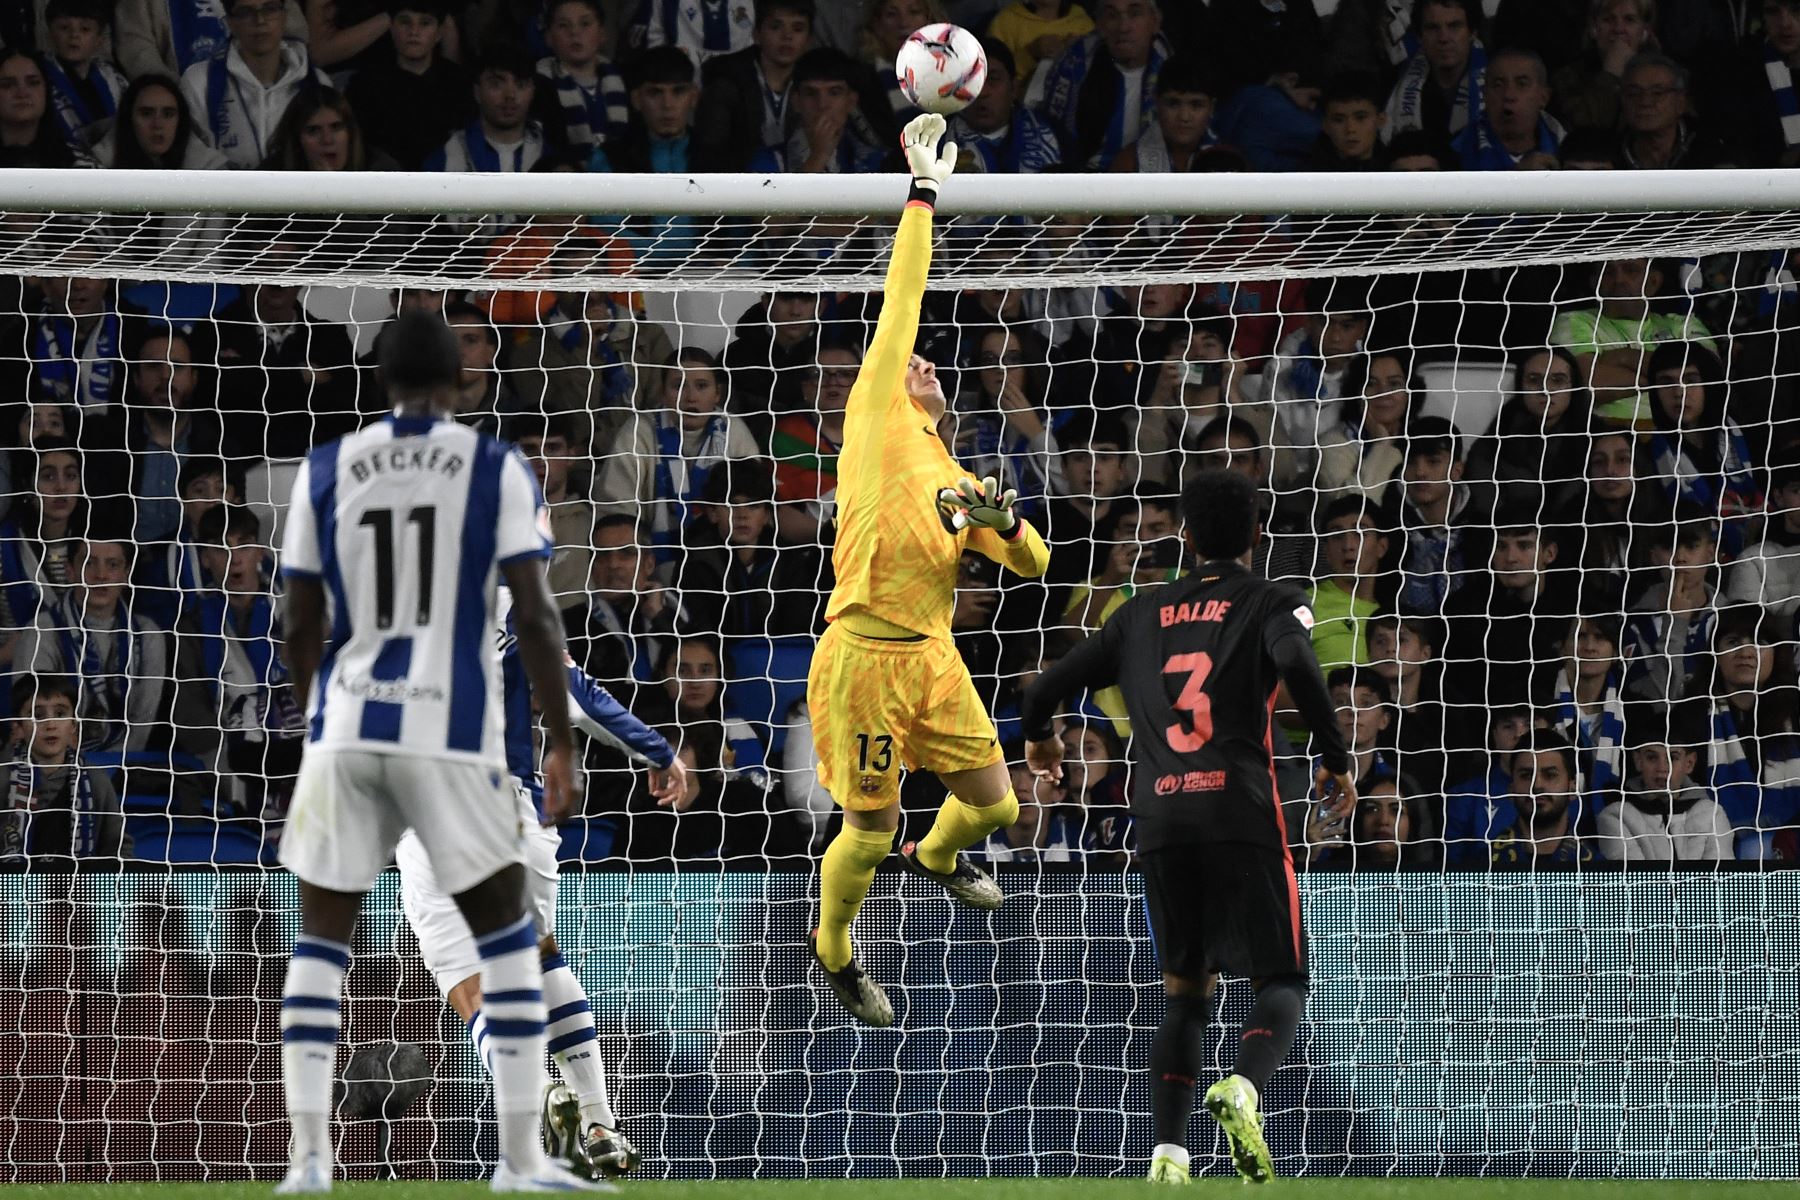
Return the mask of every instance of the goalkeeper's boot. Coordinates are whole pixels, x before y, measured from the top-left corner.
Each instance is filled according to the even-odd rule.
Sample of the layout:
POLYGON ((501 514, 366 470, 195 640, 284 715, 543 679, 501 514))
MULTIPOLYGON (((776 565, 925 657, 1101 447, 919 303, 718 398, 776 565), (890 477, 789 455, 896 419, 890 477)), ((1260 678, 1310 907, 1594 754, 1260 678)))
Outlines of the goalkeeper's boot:
POLYGON ((995 910, 1002 906, 1004 895, 995 880, 972 862, 966 854, 958 853, 953 870, 946 875, 932 871, 917 859, 917 842, 909 841, 900 848, 899 857, 903 869, 939 884, 954 899, 977 910, 995 910))
POLYGON ((491 1181, 491 1190, 495 1192, 520 1193, 617 1192, 617 1186, 607 1181, 585 1179, 560 1163, 546 1158, 525 1168, 516 1169, 503 1157, 491 1181))
POLYGON ((1251 1183, 1266 1183, 1274 1177, 1272 1158, 1263 1135, 1258 1093, 1253 1084, 1243 1076, 1232 1074, 1212 1085, 1207 1091, 1204 1102, 1206 1109, 1226 1134, 1234 1166, 1242 1177, 1251 1183))
POLYGON ((583 1138, 583 1149, 586 1158, 594 1170, 605 1176, 617 1177, 635 1170, 641 1161, 641 1155, 632 1142, 620 1131, 596 1122, 587 1126, 583 1138))
POLYGON ((325 1154, 312 1153, 292 1162, 284 1178, 275 1188, 276 1195, 317 1194, 331 1192, 333 1167, 331 1159, 325 1154))
POLYGON ((851 1015, 868 1025, 885 1028, 892 1024, 894 1015, 891 1003, 882 988, 865 974, 853 956, 850 962, 836 972, 827 967, 819 956, 817 946, 817 930, 808 937, 813 956, 824 975, 835 997, 851 1015))
POLYGON ((1186 1185, 1191 1182, 1189 1158, 1184 1150, 1177 1154, 1171 1149, 1159 1146, 1152 1158, 1148 1178, 1151 1183, 1175 1185, 1186 1185))

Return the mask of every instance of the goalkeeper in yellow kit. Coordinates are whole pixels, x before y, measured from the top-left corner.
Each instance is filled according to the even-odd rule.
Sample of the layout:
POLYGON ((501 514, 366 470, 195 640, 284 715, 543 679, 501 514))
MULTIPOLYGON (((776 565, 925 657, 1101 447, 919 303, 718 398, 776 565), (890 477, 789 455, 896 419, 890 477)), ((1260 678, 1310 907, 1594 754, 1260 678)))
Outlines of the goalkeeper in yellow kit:
POLYGON ((1012 511, 1015 495, 988 479, 976 484, 952 459, 936 433, 946 402, 932 363, 912 352, 929 265, 933 208, 939 186, 954 168, 955 144, 938 145, 946 122, 928 113, 909 122, 901 139, 914 182, 896 234, 878 327, 847 404, 836 496, 835 587, 808 680, 808 699, 823 784, 845 812, 844 826, 823 855, 819 920, 812 947, 836 997, 858 1019, 878 1027, 892 1023, 893 1010, 883 990, 861 971, 848 933, 878 866, 889 852, 897 825, 901 766, 934 772, 950 791, 926 837, 900 848, 903 867, 941 883, 954 898, 978 908, 998 908, 1002 893, 960 850, 1017 821, 1018 807, 992 722, 950 637, 950 624, 959 559, 972 549, 1028 578, 1043 575, 1050 555, 1039 534, 1012 511))

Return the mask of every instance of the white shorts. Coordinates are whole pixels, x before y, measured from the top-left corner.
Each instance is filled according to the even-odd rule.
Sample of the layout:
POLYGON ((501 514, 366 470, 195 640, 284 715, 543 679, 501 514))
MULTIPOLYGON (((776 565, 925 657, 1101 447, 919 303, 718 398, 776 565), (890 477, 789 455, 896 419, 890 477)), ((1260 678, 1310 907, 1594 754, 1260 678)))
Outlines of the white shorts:
POLYGON ((408 829, 416 829, 434 867, 437 880, 450 894, 462 893, 523 859, 523 828, 510 777, 501 768, 470 762, 346 749, 311 748, 303 758, 279 851, 280 862, 306 883, 331 890, 359 894, 368 891, 408 829))
MULTIPOLYGON (((401 874, 401 907, 419 942, 421 955, 445 997, 458 984, 480 973, 480 959, 471 931, 449 892, 439 884, 432 860, 419 836, 410 830, 398 843, 394 858, 401 874)), ((533 796, 514 780, 519 817, 526 830, 523 843, 526 886, 526 909, 532 916, 540 938, 555 932, 560 834, 539 824, 533 796)))

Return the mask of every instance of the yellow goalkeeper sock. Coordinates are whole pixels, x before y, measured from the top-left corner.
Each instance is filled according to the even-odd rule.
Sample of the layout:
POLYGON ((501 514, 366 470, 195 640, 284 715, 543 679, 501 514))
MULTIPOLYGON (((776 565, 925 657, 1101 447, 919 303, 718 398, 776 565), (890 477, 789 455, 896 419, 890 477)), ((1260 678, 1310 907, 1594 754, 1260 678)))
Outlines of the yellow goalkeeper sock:
POLYGON ((871 831, 858 829, 845 824, 826 850, 821 861, 820 910, 816 943, 821 960, 828 970, 840 970, 854 958, 849 931, 867 893, 877 868, 891 850, 894 836, 891 831, 871 831))
POLYGON ((970 806, 951 793, 944 801, 928 834, 916 844, 915 857, 926 868, 938 874, 947 874, 955 869, 957 852, 982 840, 995 831, 1016 823, 1019 815, 1019 805, 1015 792, 1009 788, 1005 798, 996 804, 984 807, 970 806))

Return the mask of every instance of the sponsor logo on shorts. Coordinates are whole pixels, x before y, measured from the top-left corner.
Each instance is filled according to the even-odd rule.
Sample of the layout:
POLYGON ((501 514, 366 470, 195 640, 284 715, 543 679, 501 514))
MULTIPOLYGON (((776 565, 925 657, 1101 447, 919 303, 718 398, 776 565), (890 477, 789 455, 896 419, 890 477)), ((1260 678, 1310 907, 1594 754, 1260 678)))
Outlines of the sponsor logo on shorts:
POLYGON ((1155 781, 1154 790, 1159 797, 1182 793, 1197 793, 1219 791, 1226 786, 1227 774, 1225 770, 1193 771, 1180 774, 1173 773, 1162 775, 1155 781))
POLYGON ((869 795, 877 794, 881 789, 882 779, 877 775, 862 775, 859 781, 859 786, 862 793, 869 795))

